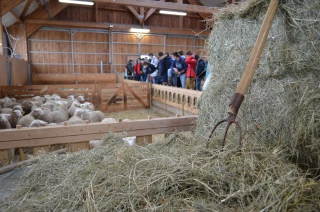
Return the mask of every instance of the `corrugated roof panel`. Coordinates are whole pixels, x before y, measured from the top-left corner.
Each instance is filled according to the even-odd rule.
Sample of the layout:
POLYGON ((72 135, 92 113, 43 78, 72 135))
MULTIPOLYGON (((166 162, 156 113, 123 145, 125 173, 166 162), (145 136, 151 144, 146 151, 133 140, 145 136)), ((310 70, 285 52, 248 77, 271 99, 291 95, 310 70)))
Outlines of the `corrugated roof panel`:
POLYGON ((9 12, 8 12, 3 16, 2 17, 2 22, 5 27, 8 27, 12 25, 16 22, 17 22, 16 18, 9 12))

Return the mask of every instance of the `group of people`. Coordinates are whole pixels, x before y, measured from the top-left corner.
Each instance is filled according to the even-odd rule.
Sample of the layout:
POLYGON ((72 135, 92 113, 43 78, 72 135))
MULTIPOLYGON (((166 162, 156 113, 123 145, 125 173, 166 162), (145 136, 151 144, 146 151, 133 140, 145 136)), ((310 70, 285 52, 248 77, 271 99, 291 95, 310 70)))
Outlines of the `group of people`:
POLYGON ((159 52, 157 56, 153 55, 153 53, 149 53, 149 58, 138 58, 136 61, 130 60, 126 66, 124 76, 128 79, 133 79, 137 81, 150 82, 157 84, 161 84, 170 86, 179 87, 195 90, 200 90, 204 80, 207 78, 210 72, 208 69, 209 67, 208 62, 203 60, 197 54, 193 55, 192 52, 188 51, 185 56, 181 50, 177 52, 173 52, 171 56, 167 53, 159 52))

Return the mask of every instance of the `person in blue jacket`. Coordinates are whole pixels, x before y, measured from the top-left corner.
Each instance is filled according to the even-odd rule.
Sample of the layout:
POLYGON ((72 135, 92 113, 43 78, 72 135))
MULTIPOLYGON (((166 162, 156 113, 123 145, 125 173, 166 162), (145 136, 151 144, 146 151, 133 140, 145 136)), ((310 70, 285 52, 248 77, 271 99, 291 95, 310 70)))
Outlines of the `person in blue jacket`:
POLYGON ((181 83, 181 87, 184 88, 185 88, 186 78, 186 72, 188 68, 188 64, 185 61, 177 52, 173 52, 172 54, 174 59, 174 61, 171 66, 171 68, 173 71, 173 83, 176 88, 177 86, 177 79, 179 76, 181 83))

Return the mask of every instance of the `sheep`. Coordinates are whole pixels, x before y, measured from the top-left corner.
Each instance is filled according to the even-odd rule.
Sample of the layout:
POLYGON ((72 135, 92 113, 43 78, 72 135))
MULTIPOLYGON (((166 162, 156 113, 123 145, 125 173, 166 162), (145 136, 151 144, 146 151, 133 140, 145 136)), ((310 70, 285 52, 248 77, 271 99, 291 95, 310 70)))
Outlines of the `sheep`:
POLYGON ((2 108, 1 110, 0 108, 0 113, 3 113, 8 114, 12 113, 13 109, 11 108, 2 108))
POLYGON ((23 116, 24 112, 23 109, 21 105, 17 105, 13 107, 13 111, 16 110, 22 111, 21 112, 23 116))
POLYGON ((32 121, 36 119, 40 119, 42 120, 44 113, 42 109, 41 108, 37 108, 32 111, 32 112, 27 115, 22 117, 17 123, 17 125, 21 125, 23 127, 29 127, 32 121))
POLYGON ((81 117, 82 115, 86 113, 86 111, 80 108, 77 108, 75 111, 74 116, 70 118, 67 122, 67 123, 71 125, 76 124, 84 124, 85 122, 81 117))
POLYGON ((29 126, 30 127, 38 127, 53 126, 58 126, 58 124, 54 123, 50 123, 50 124, 44 121, 36 119, 37 120, 33 120, 29 126))
POLYGON ((9 119, 10 119, 12 115, 10 114, 0 114, 0 129, 11 129, 11 125, 9 121, 9 119))
POLYGON ((17 123, 23 116, 23 115, 20 110, 14 110, 10 115, 12 116, 7 120, 10 122, 11 128, 16 128, 17 123))
POLYGON ((65 103, 61 103, 58 111, 53 111, 48 114, 47 118, 48 123, 59 123, 67 121, 69 118, 67 109, 67 105, 65 103))
POLYGON ((40 102, 45 103, 45 98, 44 97, 36 96, 31 98, 33 99, 31 100, 36 101, 42 101, 40 102))
POLYGON ((14 98, 10 98, 12 99, 7 99, 3 104, 2 106, 5 108, 12 108, 17 105, 20 105, 21 107, 21 104, 16 102, 16 99, 14 98))
POLYGON ((77 108, 80 108, 80 104, 77 100, 73 102, 71 106, 68 110, 69 117, 72 117, 74 114, 77 108))
POLYGON ((104 114, 100 111, 92 111, 88 112, 87 111, 84 115, 83 113, 82 119, 85 120, 89 120, 90 123, 100 122, 105 118, 104 114))
POLYGON ((44 104, 40 101, 24 100, 21 104, 26 114, 28 114, 36 108, 41 107, 42 104, 44 104))
POLYGON ((94 111, 95 109, 94 105, 93 104, 89 102, 84 102, 86 103, 80 104, 80 106, 81 108, 86 110, 89 111, 94 111))
POLYGON ((133 146, 136 142, 136 136, 132 136, 134 137, 127 137, 123 138, 123 142, 124 141, 130 145, 131 146, 133 146))
POLYGON ((84 103, 85 99, 84 96, 79 96, 76 98, 75 99, 74 95, 70 95, 69 97, 68 95, 68 105, 67 103, 68 108, 70 108, 74 102, 78 102, 79 104, 84 103))
POLYGON ((103 123, 118 123, 118 121, 116 119, 112 118, 105 118, 100 122, 103 123))

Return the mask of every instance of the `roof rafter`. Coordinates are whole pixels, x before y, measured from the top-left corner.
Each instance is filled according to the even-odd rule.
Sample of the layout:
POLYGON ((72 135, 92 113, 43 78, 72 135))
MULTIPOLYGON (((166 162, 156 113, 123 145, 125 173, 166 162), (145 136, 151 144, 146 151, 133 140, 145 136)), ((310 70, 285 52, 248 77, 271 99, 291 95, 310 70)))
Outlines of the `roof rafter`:
POLYGON ((1 9, 0 15, 2 16, 8 12, 13 8, 23 2, 25 0, 1 0, 0 3, 1 1, 0 6, 0 11, 1 9))
POLYGON ((26 4, 20 17, 20 19, 23 19, 25 16, 27 12, 32 1, 33 0, 28 0, 26 4))
MULTIPOLYGON (((204 5, 198 1, 192 0, 187 0, 189 4, 193 5, 197 5, 202 6, 204 5)), ((213 15, 211 15, 202 13, 202 12, 197 13, 200 15, 203 20, 205 20, 211 16, 213 15)))

